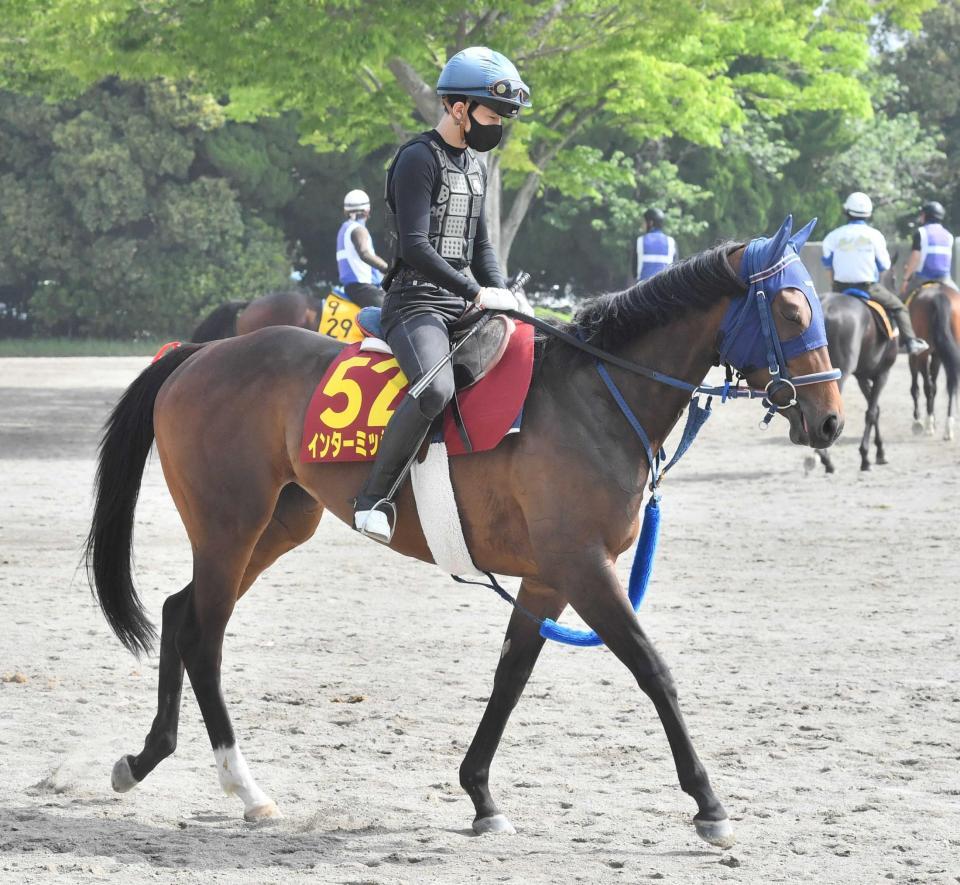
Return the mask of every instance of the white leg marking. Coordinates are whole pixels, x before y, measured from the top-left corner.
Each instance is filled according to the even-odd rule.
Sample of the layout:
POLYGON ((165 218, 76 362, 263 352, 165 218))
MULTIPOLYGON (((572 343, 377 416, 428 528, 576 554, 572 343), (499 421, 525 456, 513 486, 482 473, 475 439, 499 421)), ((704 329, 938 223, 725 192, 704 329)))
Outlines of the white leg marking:
POLYGON ((229 748, 221 747, 214 750, 220 784, 226 795, 237 795, 244 803, 245 810, 244 817, 248 820, 280 816, 275 803, 258 787, 239 748, 235 745, 229 748))

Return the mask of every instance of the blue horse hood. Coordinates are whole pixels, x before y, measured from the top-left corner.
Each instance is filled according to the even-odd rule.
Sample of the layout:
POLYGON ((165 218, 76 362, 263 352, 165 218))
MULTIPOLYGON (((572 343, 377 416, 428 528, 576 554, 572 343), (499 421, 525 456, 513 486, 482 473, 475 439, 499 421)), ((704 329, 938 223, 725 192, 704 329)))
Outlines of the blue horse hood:
POLYGON ((822 307, 809 272, 800 260, 799 252, 817 223, 815 218, 791 237, 792 216, 788 216, 774 237, 753 239, 746 248, 740 270, 740 276, 748 286, 746 294, 733 300, 720 326, 721 341, 720 359, 744 373, 766 366, 772 370, 778 367, 778 355, 785 361, 826 345, 827 341, 822 307), (811 321, 807 329, 793 338, 780 342, 774 328, 770 337, 766 334, 763 326, 765 314, 773 323, 769 310, 778 293, 784 288, 796 288, 803 292, 811 308, 811 321))

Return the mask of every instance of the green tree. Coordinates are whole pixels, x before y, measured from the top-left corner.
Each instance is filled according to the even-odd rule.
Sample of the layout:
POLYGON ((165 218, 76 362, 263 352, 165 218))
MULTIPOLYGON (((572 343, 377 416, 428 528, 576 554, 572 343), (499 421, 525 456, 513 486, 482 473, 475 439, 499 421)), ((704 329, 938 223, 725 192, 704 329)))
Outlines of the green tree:
POLYGON ((869 97, 856 77, 868 59, 868 20, 880 14, 903 26, 912 25, 933 0, 681 0, 665 5, 646 0, 543 0, 507 0, 496 6, 417 0, 391 5, 389 16, 376 4, 331 0, 309 4, 272 0, 223 0, 215 6, 181 0, 118 3, 114 0, 8 0, 0 35, 9 53, 2 74, 13 87, 72 92, 113 74, 132 79, 192 79, 216 94, 229 94, 228 113, 241 120, 285 110, 298 110, 304 133, 320 148, 370 152, 436 120, 438 107, 431 86, 446 57, 465 45, 486 42, 514 58, 533 87, 536 108, 521 124, 512 126, 504 150, 490 158, 490 225, 505 262, 521 223, 555 163, 586 128, 598 123, 621 129, 637 142, 676 135, 698 144, 719 145, 722 133, 743 126, 745 103, 774 116, 793 110, 837 110, 857 116, 869 116, 869 97), (764 62, 743 70, 743 59, 764 62))
POLYGON ((231 298, 246 298, 287 281, 290 267, 284 235, 247 208, 229 178, 194 172, 198 145, 224 123, 221 108, 207 97, 197 97, 163 82, 141 87, 110 83, 57 106, 7 92, 0 93, 0 297, 8 317, 28 314, 33 325, 52 332, 106 335, 183 333, 197 315, 212 305, 231 298))

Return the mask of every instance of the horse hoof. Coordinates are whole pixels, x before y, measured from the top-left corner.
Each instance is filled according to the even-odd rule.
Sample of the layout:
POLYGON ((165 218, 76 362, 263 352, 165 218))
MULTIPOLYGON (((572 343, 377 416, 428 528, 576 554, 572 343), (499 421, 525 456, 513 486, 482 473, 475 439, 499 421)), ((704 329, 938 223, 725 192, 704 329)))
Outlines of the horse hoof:
POLYGON ((515 835, 516 831, 514 827, 507 817, 504 814, 500 813, 488 817, 475 819, 472 825, 474 833, 478 835, 497 834, 515 835))
POLYGON ((725 849, 732 847, 735 842, 732 826, 728 818, 716 821, 711 821, 694 818, 694 824, 699 837, 713 846, 725 849))
POLYGON ((268 802, 245 810, 244 815, 244 820, 248 822, 259 822, 271 819, 278 819, 283 817, 275 802, 270 801, 268 802))
POLYGON ((882 456, 878 456, 875 463, 881 466, 887 465, 889 463, 886 458, 882 456))
POLYGON ((914 436, 921 436, 924 432, 924 425, 922 421, 915 419, 912 425, 912 429, 914 436))
POLYGON ((829 464, 825 466, 825 470, 826 474, 831 474, 835 473, 835 467, 831 464, 829 464))
POLYGON ((863 463, 861 466, 861 471, 865 472, 866 471, 870 471, 872 466, 868 463, 863 463))
POLYGON ((129 791, 139 783, 132 773, 129 761, 132 757, 128 756, 122 756, 115 764, 112 770, 111 779, 112 788, 117 792, 123 793, 129 791))

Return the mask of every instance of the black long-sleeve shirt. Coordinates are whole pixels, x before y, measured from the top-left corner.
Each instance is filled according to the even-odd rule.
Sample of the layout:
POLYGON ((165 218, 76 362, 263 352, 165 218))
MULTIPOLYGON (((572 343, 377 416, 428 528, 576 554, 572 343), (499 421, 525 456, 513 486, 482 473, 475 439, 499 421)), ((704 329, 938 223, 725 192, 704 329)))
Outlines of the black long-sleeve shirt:
MULTIPOLYGON (((390 200, 396 213, 399 236, 399 256, 402 262, 415 270, 428 281, 461 298, 473 301, 482 286, 505 287, 505 280, 487 231, 484 214, 480 215, 470 268, 476 279, 471 279, 451 266, 435 249, 428 239, 432 198, 440 174, 432 148, 425 144, 416 142, 403 148, 396 161, 390 183, 390 200)), ((426 135, 444 149, 455 165, 465 171, 469 165, 464 150, 449 145, 434 129, 426 135)))

